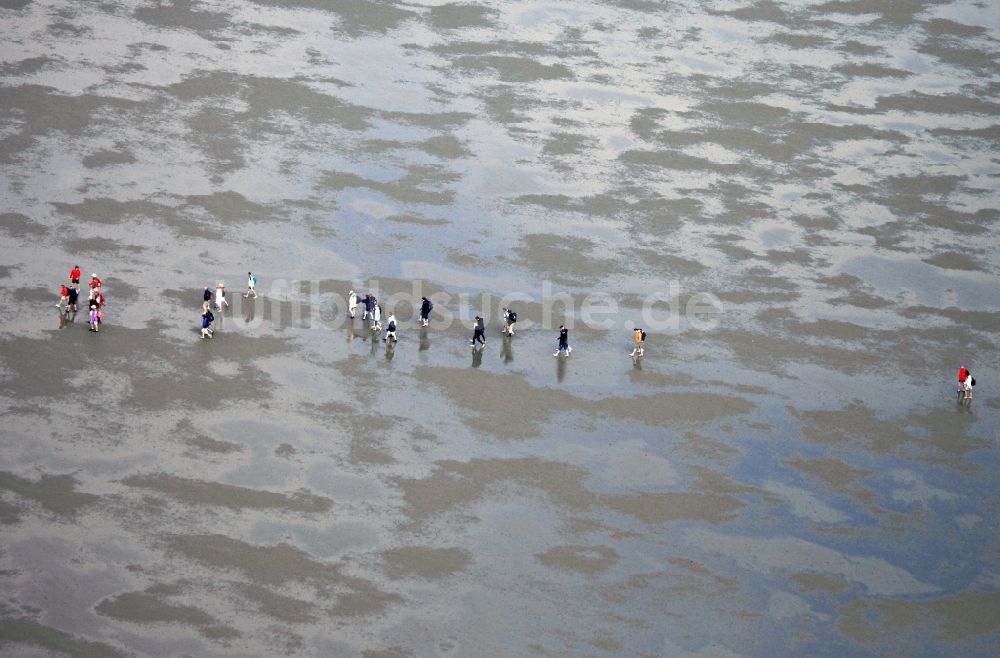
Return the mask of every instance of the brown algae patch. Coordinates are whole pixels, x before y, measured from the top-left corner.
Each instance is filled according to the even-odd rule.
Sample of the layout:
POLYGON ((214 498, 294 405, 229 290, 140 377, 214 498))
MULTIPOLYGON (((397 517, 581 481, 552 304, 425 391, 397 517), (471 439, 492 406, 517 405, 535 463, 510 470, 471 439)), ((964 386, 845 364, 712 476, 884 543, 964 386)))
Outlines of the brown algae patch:
POLYGON ((930 601, 884 600, 856 600, 842 608, 838 628, 845 635, 865 644, 877 644, 885 640, 886 633, 899 634, 917 627, 931 631, 936 639, 946 641, 957 641, 973 636, 996 632, 1000 627, 1000 592, 965 592, 930 601))
POLYGON ((459 548, 437 548, 425 546, 404 546, 399 548, 389 550, 382 553, 386 572, 390 578, 397 579, 412 576, 416 576, 427 579, 439 579, 465 570, 471 562, 471 554, 466 550, 459 548))
POLYGON ((241 593, 249 600, 256 604, 260 612, 286 623, 309 623, 315 621, 316 606, 312 603, 278 594, 267 588, 253 584, 245 584, 240 587, 241 593))
POLYGON ((339 582, 343 580, 338 567, 316 561, 303 551, 289 544, 261 545, 251 544, 219 534, 204 535, 175 535, 165 538, 170 549, 196 561, 212 567, 238 570, 257 581, 276 584, 288 581, 302 581, 339 582))
POLYGON ((0 648, 16 645, 28 645, 46 649, 54 653, 69 655, 75 658, 124 658, 127 654, 108 644, 79 638, 54 628, 26 619, 7 618, 0 620, 0 648))
MULTIPOLYGON (((403 492, 407 514, 417 522, 471 503, 488 495, 492 486, 506 481, 545 492, 553 503, 574 510, 590 509, 596 506, 608 508, 652 525, 679 520, 701 520, 718 524, 731 519, 744 504, 734 496, 712 493, 688 492, 663 492, 622 495, 603 495, 592 492, 582 484, 590 474, 577 466, 532 457, 515 459, 479 459, 468 462, 442 461, 430 476, 422 479, 397 478, 396 483, 403 492)), ((734 485, 734 491, 744 491, 739 485, 734 485)))
POLYGON ((595 500, 595 496, 581 484, 589 475, 585 470, 566 464, 531 457, 515 459, 477 459, 469 462, 439 461, 431 475, 422 479, 397 478, 396 483, 403 492, 408 514, 413 520, 418 521, 475 501, 486 495, 489 487, 496 483, 508 481, 546 492, 554 502, 576 508, 586 507, 595 500))
POLYGON ((235 509, 277 509, 306 513, 323 512, 329 510, 334 503, 331 499, 302 491, 297 492, 291 495, 214 482, 176 477, 165 473, 134 475, 120 481, 127 486, 149 489, 163 493, 183 502, 196 505, 217 505, 235 509))
POLYGON ((541 564, 562 570, 576 572, 590 575, 610 569, 619 559, 618 553, 612 548, 608 546, 557 546, 535 556, 541 564))
POLYGON ((657 393, 652 395, 627 398, 610 397, 594 400, 576 397, 562 390, 530 386, 520 374, 500 375, 459 368, 429 367, 417 370, 417 377, 440 387, 449 398, 464 408, 475 412, 476 416, 464 420, 470 427, 492 433, 500 426, 504 427, 505 435, 511 437, 527 437, 539 435, 539 424, 550 419, 555 411, 575 411, 604 418, 636 420, 652 426, 674 426, 679 423, 702 422, 748 413, 755 408, 752 403, 740 397, 717 394, 686 392, 657 393))
POLYGON ((784 463, 790 465, 808 476, 819 480, 835 490, 842 491, 849 485, 862 478, 872 476, 874 472, 864 469, 856 469, 839 460, 830 458, 810 460, 797 457, 793 459, 785 460, 784 463))
POLYGON ((9 472, 0 471, 0 489, 5 489, 23 498, 34 501, 50 512, 66 516, 73 516, 83 507, 99 500, 99 496, 75 491, 77 480, 72 474, 59 475, 43 474, 34 482, 9 472))
POLYGON ((169 603, 148 592, 128 592, 103 600, 97 605, 96 610, 99 614, 118 620, 139 623, 179 623, 202 628, 214 638, 225 637, 236 637, 240 634, 232 628, 217 625, 217 619, 199 608, 187 605, 177 605, 169 603))
POLYGON ((801 572, 792 575, 792 579, 797 583, 801 591, 806 592, 825 592, 834 593, 843 591, 848 589, 851 586, 841 578, 825 574, 820 574, 808 572, 801 572))
POLYGON ((714 494, 683 492, 659 492, 614 496, 601 496, 601 502, 612 510, 631 516, 650 525, 656 525, 679 520, 700 520, 718 524, 732 519, 737 511, 745 505, 740 500, 732 496, 714 494))
POLYGON ((888 453, 907 443, 918 441, 915 437, 901 429, 898 423, 878 418, 873 411, 859 401, 855 401, 842 410, 789 411, 803 422, 803 434, 807 439, 818 443, 835 444, 847 443, 859 444, 876 453, 888 453))

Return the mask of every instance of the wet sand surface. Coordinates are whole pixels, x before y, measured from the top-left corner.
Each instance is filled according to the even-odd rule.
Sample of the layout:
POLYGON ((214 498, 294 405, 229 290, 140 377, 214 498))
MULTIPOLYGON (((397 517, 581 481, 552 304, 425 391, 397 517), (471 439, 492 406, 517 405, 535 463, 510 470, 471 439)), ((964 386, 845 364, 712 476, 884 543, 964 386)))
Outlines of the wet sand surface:
POLYGON ((954 1, 405 3, 379 0, 166 0, 157 2, 0 0, 0 305, 0 656, 769 656, 994 655, 1000 640, 1000 393, 1000 224, 1000 16, 995 3, 954 1), (400 343, 388 347, 343 314, 349 287, 388 300, 420 279, 421 293, 441 296, 427 331, 399 303, 400 343), (672 290, 683 307, 702 292, 722 302, 708 327, 675 312, 676 325, 650 332, 646 356, 636 364, 626 356, 648 296, 672 290), (59 285, 75 263, 105 279, 108 318, 99 336, 55 313, 59 285), (609 328, 573 316, 573 356, 556 360, 542 295, 565 295, 548 322, 556 326, 591 293, 609 294, 619 305, 609 328), (231 297, 213 341, 197 340, 201 290, 224 279, 231 297), (520 331, 511 341, 499 337, 501 297, 516 292, 520 331), (956 405, 952 379, 963 362, 979 383, 971 407, 956 405), (485 310, 488 348, 469 352, 470 317, 485 310), (241 298, 247 269, 259 274, 259 299, 241 298))

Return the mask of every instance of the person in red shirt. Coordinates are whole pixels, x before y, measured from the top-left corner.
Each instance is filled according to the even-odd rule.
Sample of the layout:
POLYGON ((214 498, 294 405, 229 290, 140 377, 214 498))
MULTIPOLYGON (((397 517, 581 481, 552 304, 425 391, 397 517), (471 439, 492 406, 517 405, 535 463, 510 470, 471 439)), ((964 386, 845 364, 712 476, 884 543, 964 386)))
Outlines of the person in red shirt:
POLYGON ((972 400, 972 386, 973 378, 970 371, 963 365, 961 365, 958 374, 958 390, 957 392, 960 399, 968 400, 972 400))
POLYGON ((63 304, 67 304, 67 310, 68 308, 69 289, 66 285, 62 285, 61 289, 59 302, 57 304, 57 308, 63 309, 63 304))
POLYGON ((92 273, 91 279, 89 284, 91 289, 98 289, 101 287, 102 283, 101 279, 95 274, 97 273, 92 273))
POLYGON ((69 274, 70 282, 75 285, 78 285, 81 277, 81 271, 79 265, 75 265, 69 274))

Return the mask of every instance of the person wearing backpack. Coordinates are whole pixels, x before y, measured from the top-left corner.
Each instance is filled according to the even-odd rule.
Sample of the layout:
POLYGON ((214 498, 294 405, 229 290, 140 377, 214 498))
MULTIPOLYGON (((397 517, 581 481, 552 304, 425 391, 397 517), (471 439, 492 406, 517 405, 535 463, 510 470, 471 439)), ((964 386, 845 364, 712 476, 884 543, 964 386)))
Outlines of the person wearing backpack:
POLYGON ((637 327, 633 329, 634 335, 635 346, 633 350, 629 355, 634 357, 639 356, 640 357, 644 355, 644 344, 646 337, 646 333, 640 328, 637 327))
POLYGON ((421 326, 428 327, 430 313, 433 308, 433 303, 426 297, 422 297, 420 312, 421 326))
POLYGON ((248 272, 248 287, 246 293, 244 294, 244 298, 248 298, 251 294, 256 300, 257 294, 255 288, 257 282, 257 278, 251 273, 253 272, 248 272))
POLYGON ((504 321, 503 333, 509 336, 514 336, 514 326, 517 320, 517 313, 511 309, 506 307, 503 309, 504 321))
POLYGON ((972 388, 975 384, 975 380, 971 372, 963 365, 961 365, 958 374, 958 394, 960 399, 963 400, 971 401, 972 397, 972 388))
POLYGON ((202 315, 201 332, 200 336, 202 339, 207 338, 213 338, 213 331, 211 327, 211 323, 214 318, 210 310, 205 310, 202 315))

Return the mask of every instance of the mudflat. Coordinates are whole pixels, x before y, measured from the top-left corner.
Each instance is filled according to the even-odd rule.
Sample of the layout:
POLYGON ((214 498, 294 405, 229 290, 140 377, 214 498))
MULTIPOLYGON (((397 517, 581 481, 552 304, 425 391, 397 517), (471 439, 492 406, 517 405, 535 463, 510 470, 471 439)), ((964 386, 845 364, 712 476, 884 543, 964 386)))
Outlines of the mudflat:
POLYGON ((14 656, 696 656, 993 655, 1000 639, 1000 479, 999 257, 1000 19, 993 3, 935 2, 484 2, 415 4, 381 0, 0 1, 0 486, 0 654, 14 656), (99 335, 55 309, 60 287, 75 264, 104 279, 105 320, 99 335), (384 342, 344 306, 351 289, 374 293, 399 321, 399 343, 384 342), (199 339, 201 291, 225 282, 231 307, 217 314, 215 339, 199 339), (971 406, 956 401, 955 373, 964 363, 979 380, 971 406), (425 295, 436 301, 429 328, 420 328, 412 302, 425 295), (473 316, 485 316, 487 348, 469 349, 473 316), (573 355, 553 358, 559 324, 569 324, 573 355), (516 336, 500 336, 501 307, 519 311, 516 336), (649 332, 644 357, 630 359, 636 325, 649 332), (257 299, 242 297, 248 270, 258 276, 257 299))

